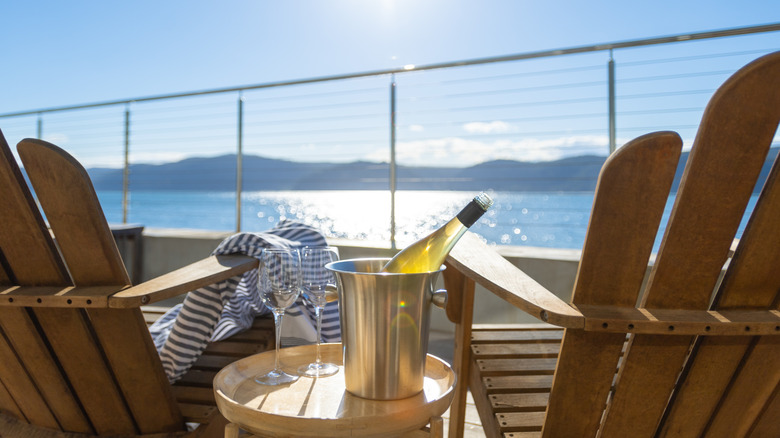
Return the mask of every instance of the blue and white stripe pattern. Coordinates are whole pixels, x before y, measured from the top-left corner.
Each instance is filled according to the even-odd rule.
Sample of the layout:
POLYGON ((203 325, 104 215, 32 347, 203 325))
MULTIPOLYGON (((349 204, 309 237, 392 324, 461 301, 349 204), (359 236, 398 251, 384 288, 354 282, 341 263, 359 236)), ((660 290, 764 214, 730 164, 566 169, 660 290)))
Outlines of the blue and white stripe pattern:
MULTIPOLYGON (((169 381, 175 382, 188 370, 201 354, 209 342, 221 340, 251 327, 255 317, 262 315, 270 315, 270 310, 264 306, 257 292, 258 272, 254 269, 243 274, 218 283, 189 292, 183 303, 171 309, 149 328, 169 381)), ((238 253, 258 257, 264 248, 302 248, 306 246, 326 246, 327 242, 322 234, 314 228, 298 222, 284 220, 272 229, 262 233, 240 233, 227 238, 213 251, 213 255, 238 253)), ((316 322, 314 308, 299 297, 297 301, 286 310, 282 327, 282 345, 290 345, 314 342, 316 337, 316 322)), ((322 315, 322 335, 324 342, 340 342, 340 327, 337 301, 326 305, 322 315)), ((304 265, 302 269, 313 269, 304 265)))

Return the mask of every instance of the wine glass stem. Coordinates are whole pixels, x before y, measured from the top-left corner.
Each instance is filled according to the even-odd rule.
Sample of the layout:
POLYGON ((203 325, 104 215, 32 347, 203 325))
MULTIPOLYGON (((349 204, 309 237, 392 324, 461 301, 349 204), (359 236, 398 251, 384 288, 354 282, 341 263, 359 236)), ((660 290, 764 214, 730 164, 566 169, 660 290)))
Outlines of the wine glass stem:
POLYGON ((282 319, 284 312, 283 310, 273 310, 274 319, 275 323, 275 351, 276 349, 275 360, 274 371, 280 371, 280 362, 279 358, 280 352, 281 337, 282 319))
POLYGON ((321 364, 320 349, 321 340, 322 310, 319 306, 315 306, 316 324, 316 337, 317 335, 316 344, 316 363, 318 366, 321 364))

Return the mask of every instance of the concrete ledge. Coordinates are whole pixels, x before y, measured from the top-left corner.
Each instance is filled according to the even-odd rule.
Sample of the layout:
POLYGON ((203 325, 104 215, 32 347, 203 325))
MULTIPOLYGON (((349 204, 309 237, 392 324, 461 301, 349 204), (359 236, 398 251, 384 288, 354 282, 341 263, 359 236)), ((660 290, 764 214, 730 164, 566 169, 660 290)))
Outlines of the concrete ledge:
MULTIPOLYGON (((147 280, 187 265, 208 256, 221 241, 233 234, 233 232, 225 232, 179 229, 145 228, 143 234, 142 280, 147 280)), ((569 301, 577 271, 580 254, 580 250, 574 250, 508 246, 495 246, 498 252, 549 290, 565 301, 569 301)), ((478 287, 474 310, 474 323, 531 323, 539 320, 516 309, 486 290, 478 287)), ((330 245, 339 246, 341 258, 390 257, 396 252, 383 242, 362 242, 339 239, 329 239, 330 245)), ((434 308, 432 312, 431 330, 447 332, 454 332, 454 325, 448 321, 443 311, 434 308)), ((444 288, 441 280, 438 288, 444 288)))
POLYGON ((214 249, 227 237, 234 233, 183 229, 153 228, 145 228, 143 234, 144 244, 143 248, 142 277, 144 281, 167 273, 209 256, 214 249))

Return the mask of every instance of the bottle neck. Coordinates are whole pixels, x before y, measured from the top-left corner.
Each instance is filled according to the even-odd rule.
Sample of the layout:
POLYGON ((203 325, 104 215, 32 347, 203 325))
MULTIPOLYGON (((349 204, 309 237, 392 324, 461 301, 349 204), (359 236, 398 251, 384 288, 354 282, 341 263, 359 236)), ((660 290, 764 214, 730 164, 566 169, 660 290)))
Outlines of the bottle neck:
POLYGON ((465 208, 458 213, 457 218, 464 226, 468 228, 472 226, 485 212, 485 211, 476 201, 472 200, 465 208))

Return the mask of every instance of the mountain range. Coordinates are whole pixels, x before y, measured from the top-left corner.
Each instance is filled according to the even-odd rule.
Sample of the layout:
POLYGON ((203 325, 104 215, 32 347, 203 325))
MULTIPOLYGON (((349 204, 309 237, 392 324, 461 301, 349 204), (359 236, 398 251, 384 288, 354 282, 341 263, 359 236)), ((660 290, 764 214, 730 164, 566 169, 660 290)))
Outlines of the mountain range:
MULTIPOLYGON (((526 162, 507 160, 490 161, 468 167, 397 166, 397 189, 402 190, 447 190, 476 191, 490 189, 498 191, 594 191, 598 174, 606 159, 604 156, 585 155, 544 162, 526 162)), ((389 165, 385 163, 361 161, 346 163, 310 163, 266 158, 257 156, 243 156, 242 191, 315 190, 387 190, 389 186, 389 165)), ((236 187, 236 155, 223 155, 209 158, 190 158, 176 162, 156 165, 146 164, 134 164, 129 167, 130 190, 234 191, 236 187)), ((97 190, 122 190, 123 169, 111 168, 90 168, 88 172, 97 190)), ((778 148, 771 148, 756 189, 760 190, 778 153, 778 148)), ((684 152, 680 160, 673 189, 677 189, 688 154, 684 152)))

